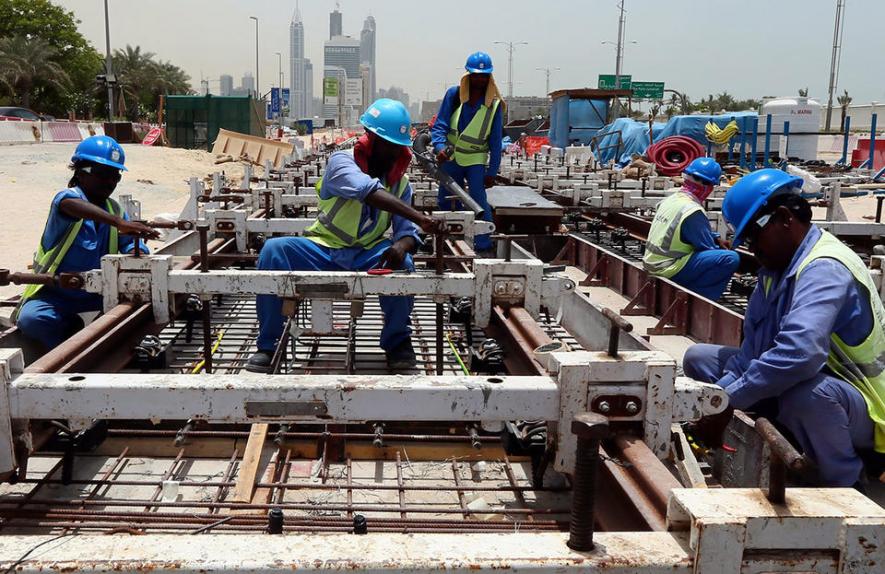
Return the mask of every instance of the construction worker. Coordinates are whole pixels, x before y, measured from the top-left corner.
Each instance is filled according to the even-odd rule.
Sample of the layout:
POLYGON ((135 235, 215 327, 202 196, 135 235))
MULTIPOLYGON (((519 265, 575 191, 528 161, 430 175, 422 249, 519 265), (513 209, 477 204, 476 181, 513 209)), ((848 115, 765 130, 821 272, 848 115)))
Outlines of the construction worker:
MULTIPOLYGON (((421 243, 417 230, 434 233, 439 229, 438 221, 411 208, 412 189, 405 173, 411 160, 408 111, 400 102, 389 99, 379 99, 372 104, 359 120, 367 132, 356 143, 352 155, 345 151, 335 152, 330 156, 324 176, 316 186, 319 199, 317 220, 305 232, 304 237, 282 237, 268 240, 259 254, 258 269, 267 270, 363 271, 375 268, 414 271, 411 255, 421 243), (390 227, 393 233, 389 239, 384 236, 390 227)), ((409 370, 416 364, 410 336, 409 320, 413 305, 412 297, 379 297, 385 320, 379 344, 385 351, 388 365, 392 371, 409 370)), ((257 342, 258 351, 248 360, 247 371, 267 372, 284 327, 281 299, 264 294, 256 299, 260 327, 257 342)))
MULTIPOLYGON (((460 84, 449 88, 444 97, 431 130, 431 139, 439 165, 463 188, 466 178, 468 194, 485 210, 484 219, 491 221, 491 210, 487 202, 486 188, 494 186, 501 162, 503 130, 502 110, 504 106, 492 75, 493 68, 490 56, 482 52, 475 52, 468 57, 460 84)), ((448 211, 462 209, 459 202, 451 199, 442 185, 439 190, 438 204, 440 209, 448 211)), ((475 249, 482 254, 487 254, 493 248, 489 234, 475 236, 475 249)))
MULTIPOLYGON (((143 224, 130 221, 117 202, 110 198, 125 171, 125 154, 119 143, 109 136, 92 136, 82 141, 76 148, 69 167, 74 173, 66 188, 55 195, 32 266, 33 273, 54 274, 65 272, 82 272, 100 268, 100 261, 103 255, 132 252, 136 237, 156 239, 159 235, 157 231, 143 224)), ((102 307, 102 295, 41 285, 28 285, 14 313, 18 328, 27 336, 40 342, 48 351, 84 326, 80 313, 100 311, 102 307)), ((147 253, 147 247, 141 242, 141 249, 147 253)))
POLYGON ((791 433, 807 456, 817 463, 820 482, 830 486, 856 486, 861 479, 863 464, 857 452, 870 449, 885 453, 885 309, 868 270, 857 254, 835 237, 811 223, 812 212, 808 202, 798 194, 803 180, 776 169, 761 169, 740 179, 726 194, 722 212, 734 232, 734 245, 746 243, 763 266, 745 315, 741 348, 701 344, 689 348, 684 359, 684 373, 698 380, 717 383, 728 392, 731 407, 747 410, 770 398, 777 402, 777 421, 791 433))
POLYGON ((703 206, 704 202, 718 183, 721 175, 721 166, 710 157, 700 157, 691 162, 683 172, 683 186, 659 203, 649 233, 642 265, 652 275, 667 278, 711 300, 719 299, 739 264, 739 256, 722 241, 718 234, 713 232, 703 206))

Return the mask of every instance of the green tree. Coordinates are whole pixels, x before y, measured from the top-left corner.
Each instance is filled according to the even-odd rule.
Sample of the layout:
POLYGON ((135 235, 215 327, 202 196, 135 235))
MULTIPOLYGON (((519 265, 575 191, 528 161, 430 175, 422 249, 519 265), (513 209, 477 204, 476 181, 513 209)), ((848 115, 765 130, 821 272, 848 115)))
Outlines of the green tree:
POLYGON ((807 97, 808 95, 809 88, 807 86, 806 88, 802 88, 798 90, 798 95, 801 97, 807 97))
POLYGON ((154 120, 159 106, 160 96, 166 94, 190 94, 189 76, 181 69, 170 62, 156 61, 154 53, 142 51, 141 47, 127 45, 124 50, 116 50, 113 56, 113 64, 123 99, 126 103, 124 114, 132 121, 143 119, 154 120))
POLYGON ((37 37, 29 38, 19 35, 0 38, 0 59, 4 62, 2 72, 6 84, 11 86, 15 95, 24 107, 31 107, 31 100, 36 91, 47 89, 64 90, 70 83, 70 78, 60 65, 54 61, 57 51, 46 41, 37 37))
POLYGON ((0 38, 10 38, 14 36, 23 36, 29 39, 40 38, 55 50, 51 60, 64 71, 69 81, 65 88, 58 82, 45 82, 39 77, 30 105, 39 111, 56 115, 62 115, 95 100, 94 77, 102 70, 102 58, 77 29, 79 21, 69 12, 47 0, 0 0, 0 38))
POLYGON ((853 100, 853 98, 849 96, 848 90, 843 90, 843 95, 838 96, 837 100, 840 106, 841 110, 840 131, 844 132, 845 128, 845 122, 847 114, 848 107, 853 100))

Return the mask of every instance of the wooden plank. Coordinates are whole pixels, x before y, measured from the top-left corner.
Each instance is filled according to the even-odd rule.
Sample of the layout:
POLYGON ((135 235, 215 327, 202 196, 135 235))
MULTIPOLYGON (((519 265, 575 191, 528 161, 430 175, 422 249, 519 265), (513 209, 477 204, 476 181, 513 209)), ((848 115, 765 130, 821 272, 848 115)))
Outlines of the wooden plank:
POLYGON ((243 458, 241 462, 234 491, 229 501, 241 503, 247 503, 251 502, 260 465, 268 431, 268 424, 252 424, 243 458))

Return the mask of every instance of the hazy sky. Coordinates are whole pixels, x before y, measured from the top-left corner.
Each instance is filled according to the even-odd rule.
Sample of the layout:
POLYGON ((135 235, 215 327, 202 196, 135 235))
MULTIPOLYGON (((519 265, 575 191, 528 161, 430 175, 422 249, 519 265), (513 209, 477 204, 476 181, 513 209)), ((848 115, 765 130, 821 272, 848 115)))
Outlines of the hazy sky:
MULTIPOLYGON (((561 68, 551 73, 551 89, 596 86, 597 74, 615 72, 615 47, 601 42, 616 40, 618 17, 617 0, 510 0, 506 2, 473 0, 341 0, 344 34, 358 38, 365 17, 371 13, 377 21, 377 87, 402 86, 413 99, 439 99, 445 86, 455 84, 467 54, 480 49, 491 53, 499 86, 507 92, 507 52, 493 41, 526 41, 514 51, 514 95, 542 95, 546 85, 542 67, 561 68)), ((626 32, 626 46, 623 72, 638 81, 665 81, 667 87, 686 92, 693 99, 725 90, 740 98, 796 94, 799 88, 809 87, 811 96, 826 99, 836 0, 626 0, 627 15, 626 32)), ((244 72, 254 70, 255 43, 253 15, 260 19, 260 80, 263 91, 278 81, 278 50, 283 56, 284 83, 288 86, 289 24, 296 4, 295 0, 110 0, 111 48, 137 45, 186 69, 196 90, 202 77, 210 78, 210 89, 217 91, 219 74, 230 73, 238 86, 244 72)), ((885 0, 847 0, 839 89, 847 89, 856 103, 885 100, 885 0)), ((333 0, 301 0, 301 9, 307 39, 306 54, 314 63, 316 91, 321 85, 323 42, 328 39, 329 13, 336 6, 333 0)), ((103 54, 105 46, 103 0, 53 0, 77 14, 82 32, 103 54)))

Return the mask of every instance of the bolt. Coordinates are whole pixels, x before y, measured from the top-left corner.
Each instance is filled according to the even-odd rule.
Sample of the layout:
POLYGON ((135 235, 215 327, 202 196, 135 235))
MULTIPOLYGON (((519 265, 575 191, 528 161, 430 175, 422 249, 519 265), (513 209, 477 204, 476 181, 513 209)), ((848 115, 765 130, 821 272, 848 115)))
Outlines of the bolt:
POLYGON ((626 412, 630 415, 636 414, 640 409, 639 405, 634 401, 630 401, 626 403, 625 408, 626 412))
POLYGON ((600 401, 597 406, 597 410, 602 413, 606 413, 610 412, 611 408, 611 407, 608 401, 600 401))
POLYGON ((267 532, 270 534, 283 534, 284 515, 283 512, 280 508, 274 508, 269 511, 268 515, 267 532))
POLYGON ((595 413, 579 413, 572 422, 571 430, 578 437, 573 476, 572 502, 567 547, 577 551, 590 551, 594 549, 593 536, 596 474, 598 465, 600 440, 608 435, 608 421, 606 417, 595 413))

